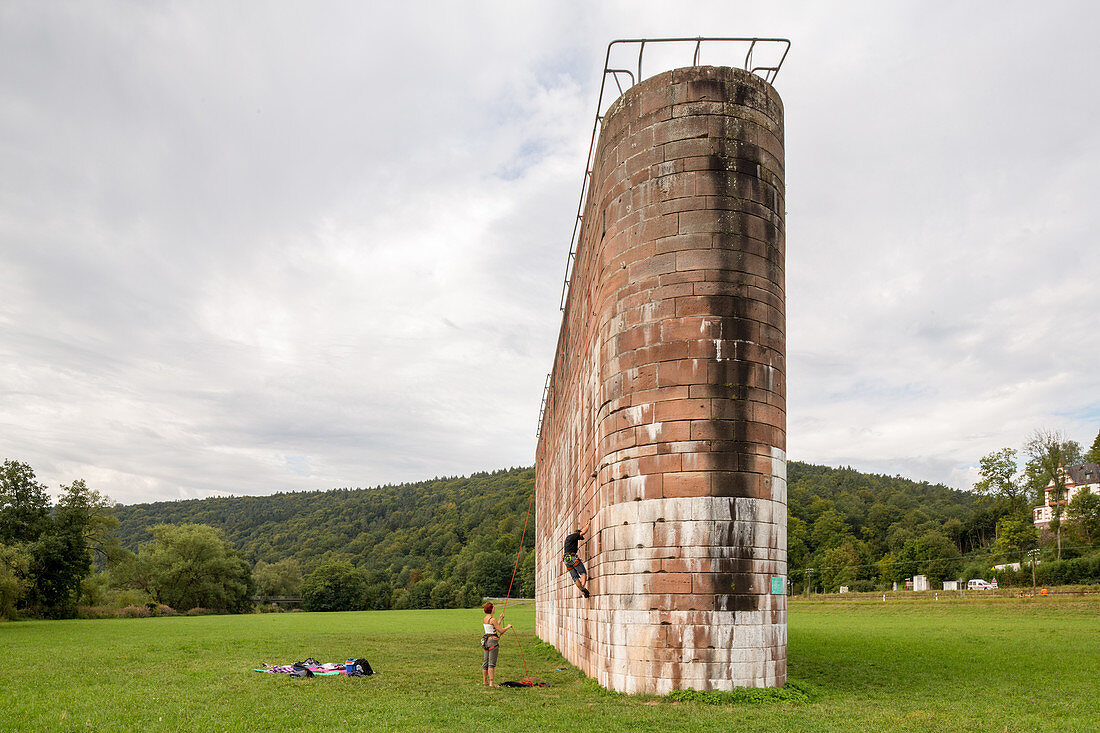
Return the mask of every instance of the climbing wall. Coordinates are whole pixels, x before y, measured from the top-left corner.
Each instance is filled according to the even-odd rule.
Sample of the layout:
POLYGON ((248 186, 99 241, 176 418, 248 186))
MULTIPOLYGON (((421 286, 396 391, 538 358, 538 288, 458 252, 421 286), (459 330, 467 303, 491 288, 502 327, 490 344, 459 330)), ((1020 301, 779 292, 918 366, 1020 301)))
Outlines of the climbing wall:
POLYGON ((759 76, 727 67, 692 67, 659 74, 632 87, 610 107, 603 120, 538 444, 536 464, 537 548, 537 633, 602 685, 625 692, 666 693, 676 688, 723 689, 784 685, 786 678, 786 526, 783 110, 777 92, 759 76), (561 563, 564 536, 588 523, 591 528, 580 550, 589 570, 592 598, 584 600, 561 563))

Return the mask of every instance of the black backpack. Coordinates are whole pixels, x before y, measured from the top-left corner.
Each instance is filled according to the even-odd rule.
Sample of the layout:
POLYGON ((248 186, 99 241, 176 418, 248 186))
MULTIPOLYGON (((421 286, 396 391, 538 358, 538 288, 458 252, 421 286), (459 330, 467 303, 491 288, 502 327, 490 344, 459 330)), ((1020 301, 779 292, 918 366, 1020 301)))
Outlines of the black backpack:
POLYGON ((356 659, 352 661, 352 670, 346 674, 349 676, 364 676, 373 675, 374 673, 369 663, 366 659, 356 659))
POLYGON ((294 678, 302 678, 313 677, 315 674, 302 663, 294 663, 292 666, 292 670, 289 675, 294 678))

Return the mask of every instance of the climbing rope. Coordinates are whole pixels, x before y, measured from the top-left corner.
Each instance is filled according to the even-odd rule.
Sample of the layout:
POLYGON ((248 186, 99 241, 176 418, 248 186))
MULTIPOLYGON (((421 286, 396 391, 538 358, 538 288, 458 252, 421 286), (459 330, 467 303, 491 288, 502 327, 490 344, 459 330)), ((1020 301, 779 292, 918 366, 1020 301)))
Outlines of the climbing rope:
MULTIPOLYGON (((533 487, 529 501, 526 516, 513 571, 506 596, 500 614, 501 623, 503 623, 504 616, 510 597, 524 545, 525 537, 535 494, 533 487)), ((524 652, 517 632, 514 636, 517 642, 524 668, 524 680, 530 680, 524 652)))

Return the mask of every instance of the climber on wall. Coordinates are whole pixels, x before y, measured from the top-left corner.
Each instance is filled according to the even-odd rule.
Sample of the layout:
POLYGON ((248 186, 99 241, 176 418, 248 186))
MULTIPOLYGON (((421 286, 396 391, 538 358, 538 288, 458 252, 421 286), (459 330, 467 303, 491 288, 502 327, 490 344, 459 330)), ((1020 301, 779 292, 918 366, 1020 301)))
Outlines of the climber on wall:
POLYGON ((569 573, 585 598, 589 598, 590 594, 586 587, 587 579, 587 571, 578 554, 578 543, 584 539, 590 525, 590 521, 583 529, 578 528, 564 539, 564 562, 569 573))

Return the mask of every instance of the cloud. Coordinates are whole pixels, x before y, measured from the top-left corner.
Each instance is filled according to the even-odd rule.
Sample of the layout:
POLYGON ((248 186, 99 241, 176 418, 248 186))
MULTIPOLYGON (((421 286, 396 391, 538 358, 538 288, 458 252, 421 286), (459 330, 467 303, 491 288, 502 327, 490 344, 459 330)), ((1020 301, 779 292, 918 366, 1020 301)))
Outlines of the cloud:
MULTIPOLYGON (((559 323, 558 300, 606 43, 613 38, 743 33, 790 36, 795 44, 777 83, 787 110, 789 437, 791 457, 964 484, 981 454, 1022 441, 1034 426, 1054 424, 1087 444, 1098 427, 1095 282, 1100 268, 1095 246, 1100 139, 1089 75, 1098 55, 1085 30, 1096 20, 1088 7, 975 6, 862 3, 768 7, 720 3, 497 4, 413 6, 99 3, 59 6, 14 1, 0 8, 0 267, 0 455, 30 462, 51 487, 80 477, 122 501, 387 483, 531 463, 542 382, 551 364, 559 323)), ((647 69, 688 62, 684 59, 647 56, 647 69)))

